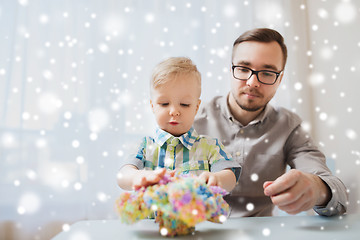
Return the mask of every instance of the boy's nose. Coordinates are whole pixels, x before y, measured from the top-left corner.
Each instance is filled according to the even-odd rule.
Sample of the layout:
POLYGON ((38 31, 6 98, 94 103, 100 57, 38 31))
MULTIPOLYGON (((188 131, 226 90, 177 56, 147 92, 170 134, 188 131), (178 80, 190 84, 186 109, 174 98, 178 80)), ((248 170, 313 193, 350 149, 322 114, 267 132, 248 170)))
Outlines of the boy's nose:
POLYGON ((170 109, 170 115, 173 116, 179 116, 180 114, 179 110, 175 107, 174 107, 170 109))

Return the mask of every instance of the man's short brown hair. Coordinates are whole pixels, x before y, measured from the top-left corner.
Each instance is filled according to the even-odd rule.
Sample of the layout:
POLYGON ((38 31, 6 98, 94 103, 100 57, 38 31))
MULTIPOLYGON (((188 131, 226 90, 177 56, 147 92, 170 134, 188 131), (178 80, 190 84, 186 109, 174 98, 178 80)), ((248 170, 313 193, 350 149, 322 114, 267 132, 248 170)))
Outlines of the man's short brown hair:
MULTIPOLYGON (((236 39, 233 45, 233 52, 232 54, 234 54, 234 50, 235 46, 243 42, 248 41, 262 42, 267 43, 275 41, 276 42, 280 45, 283 55, 283 67, 284 69, 286 64, 287 58, 287 48, 284 42, 284 39, 280 33, 275 30, 267 28, 257 28, 245 32, 236 39)), ((233 59, 233 55, 232 56, 233 59)))

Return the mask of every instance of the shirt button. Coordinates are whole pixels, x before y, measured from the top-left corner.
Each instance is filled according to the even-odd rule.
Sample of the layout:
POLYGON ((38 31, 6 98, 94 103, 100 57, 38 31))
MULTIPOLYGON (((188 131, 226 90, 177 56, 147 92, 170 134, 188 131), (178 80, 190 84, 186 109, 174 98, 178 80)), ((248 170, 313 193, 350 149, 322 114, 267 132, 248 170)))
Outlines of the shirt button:
POLYGON ((244 130, 240 130, 240 133, 243 134, 244 132, 244 130))
POLYGON ((239 152, 240 151, 236 152, 236 156, 240 156, 242 154, 239 152))

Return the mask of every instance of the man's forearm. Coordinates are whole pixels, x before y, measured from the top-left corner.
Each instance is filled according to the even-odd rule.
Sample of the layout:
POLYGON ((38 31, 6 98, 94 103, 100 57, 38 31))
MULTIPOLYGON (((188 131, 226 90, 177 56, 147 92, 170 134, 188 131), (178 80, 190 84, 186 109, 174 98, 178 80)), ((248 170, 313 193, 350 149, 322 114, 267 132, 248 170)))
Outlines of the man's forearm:
POLYGON ((328 185, 319 177, 315 175, 314 174, 314 178, 317 183, 319 186, 319 193, 320 191, 319 197, 316 203, 316 206, 326 206, 327 204, 330 200, 332 196, 331 190, 330 189, 328 185))

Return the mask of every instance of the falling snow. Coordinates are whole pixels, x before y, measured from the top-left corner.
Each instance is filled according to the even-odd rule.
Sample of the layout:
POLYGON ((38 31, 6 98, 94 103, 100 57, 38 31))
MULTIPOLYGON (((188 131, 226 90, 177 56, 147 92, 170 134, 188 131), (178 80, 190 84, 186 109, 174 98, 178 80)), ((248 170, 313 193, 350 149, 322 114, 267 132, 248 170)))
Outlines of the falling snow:
POLYGON ((268 228, 264 228, 262 231, 262 234, 267 237, 268 236, 270 236, 271 232, 272 231, 268 228))
MULTIPOLYGON (((279 1, 227 1, 222 5, 209 1, 167 1, 161 5, 149 3, 142 7, 130 1, 78 1, 71 6, 59 2, 50 7, 45 1, 16 0, 0 2, 0 48, 2 54, 0 58, 0 182, 2 187, 0 191, 0 221, 8 220, 15 221, 20 230, 30 229, 38 233, 49 222, 67 221, 58 226, 65 232, 70 230, 73 222, 79 219, 114 219, 113 200, 121 191, 116 185, 117 171, 134 143, 142 136, 153 133, 155 123, 149 103, 149 78, 156 63, 170 56, 188 56, 194 60, 202 74, 202 101, 206 103, 212 96, 226 94, 229 89, 229 62, 232 51, 232 41, 242 32, 252 27, 272 27, 284 34, 288 49, 288 60, 280 87, 272 104, 283 106, 299 114, 303 119, 302 128, 313 135, 320 148, 330 160, 335 161, 333 172, 343 180, 352 194, 349 203, 349 209, 359 212, 360 204, 358 173, 360 169, 359 119, 360 113, 358 94, 360 74, 360 35, 358 29, 360 19, 359 2, 350 0, 328 1, 294 1, 294 8, 290 10, 279 1)), ((90 236, 84 232, 74 232, 68 239, 89 240, 90 236)), ((261 177, 255 172, 249 177, 254 184, 261 184, 261 177)), ((264 237, 271 236, 271 229, 265 228, 260 231, 264 237)), ((248 211, 254 211, 254 204, 241 202, 248 211)), ((271 139, 263 139, 264 143, 271 144, 271 139)), ((227 218, 222 215, 221 223, 227 218)), ((160 231, 165 235, 166 228, 160 231)))

